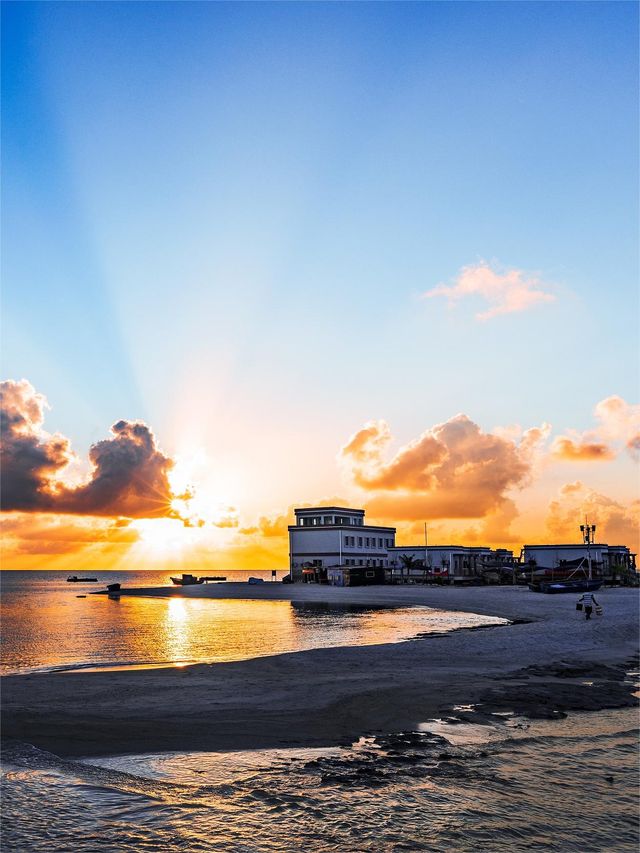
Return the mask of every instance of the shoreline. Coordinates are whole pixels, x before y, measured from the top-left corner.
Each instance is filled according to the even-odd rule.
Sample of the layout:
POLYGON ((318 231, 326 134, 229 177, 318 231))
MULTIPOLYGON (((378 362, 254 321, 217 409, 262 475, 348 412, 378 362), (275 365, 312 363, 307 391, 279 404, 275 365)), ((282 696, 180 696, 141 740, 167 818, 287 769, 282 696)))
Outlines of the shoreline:
MULTIPOLYGON (((2 737, 25 741, 65 757, 168 751, 257 749, 291 746, 325 746, 349 743, 365 733, 409 730, 429 719, 446 716, 456 704, 479 705, 473 720, 509 709, 524 716, 555 718, 572 711, 638 705, 633 686, 624 680, 638 647, 638 590, 612 588, 602 591, 605 616, 588 622, 575 613, 575 596, 543 596, 518 587, 452 588, 386 587, 333 588, 275 584, 224 584, 182 589, 162 588, 161 597, 181 594, 185 597, 272 599, 380 606, 425 606, 499 616, 514 622, 503 630, 463 630, 393 644, 323 648, 232 662, 148 669, 58 672, 3 676, 2 737)), ((156 589, 123 591, 135 595, 159 595, 156 589)))

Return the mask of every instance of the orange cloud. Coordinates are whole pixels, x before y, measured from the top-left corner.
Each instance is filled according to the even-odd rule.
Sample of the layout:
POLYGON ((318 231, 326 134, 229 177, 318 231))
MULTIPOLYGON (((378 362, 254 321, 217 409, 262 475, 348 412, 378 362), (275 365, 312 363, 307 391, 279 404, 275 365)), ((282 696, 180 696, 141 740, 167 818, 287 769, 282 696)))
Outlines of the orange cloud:
POLYGON ((551 457, 559 461, 576 462, 606 461, 615 458, 620 447, 624 446, 633 456, 637 456, 640 450, 640 406, 628 404, 625 400, 615 394, 595 404, 594 414, 597 424, 595 429, 580 433, 568 429, 568 434, 556 437, 551 448, 551 457))
POLYGON ((353 436, 341 451, 341 457, 356 484, 368 491, 379 492, 367 502, 367 510, 375 516, 409 520, 424 518, 466 518, 483 517, 503 503, 506 490, 522 484, 529 472, 530 464, 514 442, 491 433, 485 433, 465 415, 461 414, 426 431, 421 436, 404 447, 388 462, 383 461, 382 452, 392 435, 384 422, 371 422, 353 436))
POLYGON ((640 405, 633 405, 628 403, 622 398, 616 395, 612 395, 598 403, 595 408, 595 415, 599 422, 598 433, 608 440, 623 442, 628 450, 634 455, 640 451, 640 405))
POLYGON ((239 533, 246 535, 260 535, 268 538, 275 537, 282 537, 287 536, 289 520, 287 516, 283 515, 279 515, 273 518, 264 516, 260 517, 256 525, 240 528, 239 533))
POLYGON ((16 381, 8 380, 0 384, 3 441, 1 459, 3 474, 0 494, 3 511, 51 512, 98 516, 159 517, 177 517, 171 504, 178 496, 173 493, 167 476, 175 463, 158 449, 153 433, 145 423, 120 420, 111 427, 112 437, 96 443, 90 448, 89 457, 92 468, 90 480, 76 487, 69 487, 62 479, 65 469, 73 457, 68 439, 60 435, 49 435, 43 430, 45 399, 27 380, 16 381))
POLYGON ((552 444, 551 453, 554 458, 560 461, 574 462, 597 461, 604 461, 609 460, 615 457, 615 453, 607 444, 596 442, 591 442, 582 438, 575 440, 566 436, 558 436, 552 444))
POLYGON ((42 513, 11 513, 0 518, 3 552, 9 556, 25 554, 41 555, 72 554, 82 551, 92 546, 94 551, 110 550, 113 546, 127 550, 139 537, 138 531, 129 526, 129 519, 110 520, 93 518, 75 518, 71 520, 66 516, 42 513))
POLYGON ((470 296, 479 296, 492 306, 488 310, 476 314, 476 320, 485 321, 499 315, 524 311, 539 303, 555 301, 555 296, 542 289, 543 284, 537 276, 514 268, 499 273, 484 261, 480 263, 463 267, 452 285, 440 284, 423 294, 423 298, 446 296, 451 307, 461 299, 470 296))
POLYGON ((578 535, 577 526, 587 515, 590 523, 597 523, 597 540, 612 545, 626 545, 637 552, 640 546, 640 500, 635 500, 626 506, 577 482, 565 485, 560 490, 558 500, 554 500, 549 503, 546 520, 546 530, 551 541, 562 542, 575 542, 578 535))

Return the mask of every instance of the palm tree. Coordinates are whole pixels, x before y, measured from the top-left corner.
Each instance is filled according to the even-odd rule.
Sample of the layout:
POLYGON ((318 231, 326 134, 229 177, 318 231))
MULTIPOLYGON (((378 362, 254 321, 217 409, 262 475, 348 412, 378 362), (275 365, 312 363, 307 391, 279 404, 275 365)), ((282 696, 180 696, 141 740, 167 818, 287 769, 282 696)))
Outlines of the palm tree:
POLYGON ((400 558, 403 568, 407 570, 407 580, 409 576, 410 571, 413 567, 417 565, 417 561, 414 555, 401 555, 400 558))

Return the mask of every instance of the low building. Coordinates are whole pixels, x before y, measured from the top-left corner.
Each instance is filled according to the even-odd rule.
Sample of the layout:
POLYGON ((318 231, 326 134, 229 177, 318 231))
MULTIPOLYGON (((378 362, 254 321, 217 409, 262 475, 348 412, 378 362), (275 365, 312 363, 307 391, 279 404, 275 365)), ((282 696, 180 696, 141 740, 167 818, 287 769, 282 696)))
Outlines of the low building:
POLYGON ((374 567, 358 566, 345 566, 341 567, 331 567, 327 568, 327 581, 330 585, 337 586, 358 586, 374 584, 384 584, 386 579, 386 569, 378 566, 374 567))
POLYGON ((535 545, 525 545, 522 552, 522 567, 525 572, 529 570, 558 569, 585 566, 591 561, 592 572, 606 580, 619 580, 627 576, 635 578, 636 568, 636 555, 626 546, 613 546, 591 542, 592 543, 535 545))
POLYGON ((317 582, 327 582, 327 568, 343 567, 388 568, 388 550, 395 545, 396 528, 392 527, 367 525, 364 520, 365 510, 337 507, 295 508, 296 524, 288 526, 290 549, 290 576, 293 581, 307 580, 317 582))
MULTIPOLYGON (((416 581, 437 580, 459 583, 482 577, 484 573, 497 563, 497 553, 488 547, 483 547, 452 545, 443 545, 423 546, 396 546, 389 550, 390 581, 403 581, 412 580, 416 581)), ((512 553, 500 549, 502 560, 507 555, 512 553)))

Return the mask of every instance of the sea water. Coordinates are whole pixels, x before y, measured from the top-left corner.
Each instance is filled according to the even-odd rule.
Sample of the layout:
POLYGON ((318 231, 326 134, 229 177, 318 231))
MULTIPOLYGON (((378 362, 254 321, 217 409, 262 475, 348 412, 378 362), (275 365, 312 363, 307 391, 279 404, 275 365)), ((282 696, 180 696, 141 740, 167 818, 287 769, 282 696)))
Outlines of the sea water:
POLYGON ((209 753, 174 753, 67 761, 24 745, 10 748, 4 756, 2 852, 58 853, 203 851, 255 853, 425 851, 515 853, 519 851, 636 852, 638 844, 637 813, 638 774, 636 740, 637 714, 633 708, 595 713, 572 714, 569 719, 471 727, 479 730, 461 737, 459 727, 443 724, 435 734, 426 722, 420 731, 364 736, 349 748, 209 753))
MULTIPOLYGON (((2 572, 2 670, 4 674, 39 670, 180 665, 238 660, 322 647, 400 642, 424 633, 440 633, 461 628, 508 624, 505 619, 419 607, 390 608, 288 601, 254 601, 247 599, 191 599, 184 597, 152 598, 122 595, 117 601, 91 592, 117 580, 127 587, 172 585, 168 573, 144 572, 97 572, 98 584, 68 583, 66 572, 18 572, 2 572)), ((229 573, 229 580, 247 580, 249 572, 229 573)))
MULTIPOLYGON (((478 726, 427 719, 412 732, 366 733, 348 748, 259 750, 224 753, 170 753, 67 761, 23 742, 6 744, 2 759, 2 853, 55 853, 211 851, 246 853, 405 851, 577 851, 635 851, 637 847, 637 709, 575 714, 561 720, 528 722, 505 715, 503 723, 478 726)), ((342 608, 285 602, 126 598, 117 602, 87 594, 92 587, 66 583, 66 573, 20 572, 3 574, 3 666, 9 673, 103 665, 152 665, 237 659, 322 646, 402 641, 423 633, 491 623, 490 618, 419 608, 342 608)), ((99 572, 100 586, 116 579, 130 586, 167 584, 167 574, 119 572, 117 577, 99 572)))

